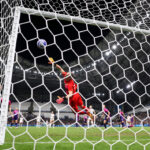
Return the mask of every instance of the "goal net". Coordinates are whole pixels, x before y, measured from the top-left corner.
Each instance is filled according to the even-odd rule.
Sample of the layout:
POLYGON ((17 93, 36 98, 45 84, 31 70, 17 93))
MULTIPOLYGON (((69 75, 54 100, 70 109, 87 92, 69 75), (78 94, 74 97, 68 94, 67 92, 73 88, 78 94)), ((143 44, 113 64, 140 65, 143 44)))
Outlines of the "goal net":
POLYGON ((1 93, 0 108, 0 149, 21 149, 23 144, 25 149, 32 149, 36 150, 41 149, 72 149, 76 150, 81 149, 93 149, 97 150, 102 147, 108 150, 118 150, 121 146, 123 150, 131 149, 148 150, 150 147, 150 120, 149 115, 150 105, 150 29, 149 31, 150 23, 149 1, 141 0, 58 0, 54 1, 50 0, 3 0, 0 2, 1 12, 1 25, 0 29, 1 33, 0 43, 0 89, 1 93), (72 99, 65 99, 61 104, 57 104, 58 96, 62 97, 67 96, 65 78, 59 70, 56 64, 60 66, 65 72, 70 72, 73 80, 77 86, 77 93, 81 96, 84 108, 77 99, 76 105, 72 99), (37 48, 37 42, 40 38, 47 41, 47 46, 43 49, 37 48), (52 64, 48 64, 49 57, 53 58, 55 62, 52 64), (108 111, 103 108, 106 107, 108 111), (79 110, 75 106, 80 108, 79 110))

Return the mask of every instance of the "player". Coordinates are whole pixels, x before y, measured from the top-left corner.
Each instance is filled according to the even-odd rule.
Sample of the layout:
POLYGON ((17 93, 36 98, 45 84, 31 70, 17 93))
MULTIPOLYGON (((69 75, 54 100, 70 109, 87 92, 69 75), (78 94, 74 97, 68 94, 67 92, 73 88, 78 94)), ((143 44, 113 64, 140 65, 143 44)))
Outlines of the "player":
POLYGON ((87 115, 85 114, 83 118, 84 127, 86 124, 87 126, 87 115))
POLYGON ((52 110, 50 117, 50 128, 52 124, 54 128, 54 116, 55 116, 53 111, 52 110))
POLYGON ((11 120, 10 127, 12 127, 14 123, 14 116, 12 111, 11 114, 11 120))
MULTIPOLYGON (((65 88, 67 96, 66 96, 62 98, 58 96, 58 99, 55 101, 59 104, 63 102, 65 98, 67 101, 69 98, 69 105, 73 108, 76 113, 82 114, 86 114, 92 118, 90 119, 93 119, 93 115, 91 114, 90 113, 87 107, 85 106, 84 105, 81 97, 79 93, 75 92, 77 91, 77 85, 71 77, 70 73, 65 72, 58 64, 56 64, 56 68, 60 71, 65 78, 64 80, 65 88), (86 110, 84 111, 80 110, 79 111, 78 106, 82 109, 86 110)), ((51 58, 49 58, 49 64, 53 64, 54 62, 55 61, 51 58)))
POLYGON ((131 117, 132 116, 128 115, 126 120, 127 126, 128 127, 132 126, 131 125, 131 117))
MULTIPOLYGON (((0 83, 0 101, 1 99, 0 103, 2 103, 3 99, 1 94, 2 90, 2 85, 0 83)), ((10 114, 11 114, 11 101, 9 99, 8 105, 8 109, 10 114)))
POLYGON ((124 117, 124 112, 120 109, 119 108, 120 121, 120 126, 121 124, 123 128, 125 126, 124 121, 125 115, 124 117))
MULTIPOLYGON (((90 122, 93 127, 94 125, 94 119, 96 118, 92 119, 90 118, 92 117, 88 117, 87 121, 87 125, 89 128, 90 122)), ((89 107, 89 111, 94 117, 95 115, 95 111, 92 107, 92 105, 90 105, 89 107)))
POLYGON ((131 123, 130 127, 133 127, 134 125, 134 116, 135 115, 131 114, 131 123))
POLYGON ((16 128, 18 127, 18 116, 19 112, 17 107, 13 112, 13 116, 15 116, 13 118, 16 128))
POLYGON ((107 109, 105 105, 103 105, 103 113, 104 119, 103 124, 106 129, 107 127, 108 122, 109 124, 110 118, 110 113, 108 109, 107 109))
POLYGON ((37 118, 36 122, 37 120, 36 127, 40 127, 40 124, 41 118, 39 114, 37 117, 37 118))
POLYGON ((23 123, 23 119, 24 120, 22 116, 21 115, 19 122, 19 126, 22 127, 23 123))

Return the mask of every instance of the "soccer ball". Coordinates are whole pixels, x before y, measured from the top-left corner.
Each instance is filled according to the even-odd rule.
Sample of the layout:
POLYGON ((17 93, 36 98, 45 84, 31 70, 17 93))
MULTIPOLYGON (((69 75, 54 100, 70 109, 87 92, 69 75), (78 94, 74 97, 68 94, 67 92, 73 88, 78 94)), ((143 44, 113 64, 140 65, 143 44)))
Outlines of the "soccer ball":
POLYGON ((37 47, 41 49, 45 49, 43 48, 47 46, 47 42, 43 39, 39 39, 37 42, 37 47))

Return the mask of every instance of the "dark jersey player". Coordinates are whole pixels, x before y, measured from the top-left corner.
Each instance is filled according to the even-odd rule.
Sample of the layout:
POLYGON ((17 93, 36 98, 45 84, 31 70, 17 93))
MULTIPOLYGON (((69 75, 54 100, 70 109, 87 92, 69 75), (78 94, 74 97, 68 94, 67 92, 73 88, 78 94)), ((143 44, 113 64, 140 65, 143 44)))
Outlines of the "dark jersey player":
POLYGON ((119 111, 120 123, 122 126, 122 127, 126 126, 124 124, 124 119, 125 117, 123 112, 120 108, 119 111))
POLYGON ((18 118, 19 112, 17 108, 13 111, 14 118, 13 119, 16 126, 17 128, 18 126, 18 118))
POLYGON ((17 108, 10 114, 12 114, 12 118, 11 127, 15 124, 16 128, 18 127, 18 119, 19 115, 18 117, 19 113, 19 112, 17 108))
POLYGON ((135 115, 131 114, 131 127, 135 126, 134 125, 134 116, 135 115))
POLYGON ((105 128, 107 128, 107 124, 109 123, 110 119, 110 113, 108 109, 107 109, 105 105, 103 105, 103 111, 104 119, 103 123, 105 128))
MULTIPOLYGON (((64 99, 68 99, 69 101, 69 105, 73 108, 74 112, 73 110, 74 113, 82 114, 86 114, 92 118, 90 119, 93 119, 93 115, 91 114, 86 106, 84 106, 82 99, 79 93, 75 91, 77 91, 77 85, 72 78, 70 74, 71 73, 66 72, 57 64, 56 63, 56 68, 59 69, 59 70, 62 74, 64 77, 65 90, 67 95, 68 96, 66 96, 62 98, 58 96, 59 100, 58 98, 56 101, 58 104, 62 103, 64 99), (83 110, 79 110, 78 105, 81 109, 85 109, 83 110)), ((49 64, 51 64, 54 62, 50 60, 48 61, 50 61, 49 64)))

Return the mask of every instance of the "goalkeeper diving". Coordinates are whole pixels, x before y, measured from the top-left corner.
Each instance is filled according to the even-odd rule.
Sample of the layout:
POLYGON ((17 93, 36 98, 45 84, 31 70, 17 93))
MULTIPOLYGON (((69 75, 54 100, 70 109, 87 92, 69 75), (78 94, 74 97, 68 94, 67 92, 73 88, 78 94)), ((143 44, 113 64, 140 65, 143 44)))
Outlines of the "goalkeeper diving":
MULTIPOLYGON (((56 68, 61 72, 64 78, 64 80, 65 90, 67 95, 63 97, 58 96, 58 99, 55 101, 59 104, 60 104, 65 100, 69 100, 69 104, 72 108, 74 111, 72 112, 76 113, 81 114, 81 115, 86 114, 93 120, 94 116, 90 113, 89 109, 85 106, 84 107, 83 101, 80 95, 77 91, 77 85, 74 81, 71 76, 71 73, 67 72, 65 72, 62 68, 62 67, 57 64, 55 64, 56 68), (83 110, 79 110, 78 106, 82 109, 83 110)), ((54 63, 54 60, 51 58, 49 58, 49 62, 47 63, 52 64, 54 63)))

